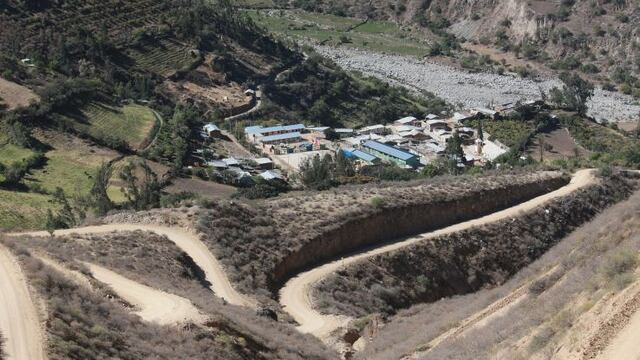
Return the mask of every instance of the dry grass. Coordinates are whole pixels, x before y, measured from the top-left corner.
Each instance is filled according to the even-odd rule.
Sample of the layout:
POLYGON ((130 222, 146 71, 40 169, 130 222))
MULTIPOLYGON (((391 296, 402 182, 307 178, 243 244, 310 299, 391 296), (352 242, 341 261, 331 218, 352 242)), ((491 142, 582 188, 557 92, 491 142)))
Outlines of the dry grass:
POLYGON ((495 300, 501 298, 523 285, 528 284, 546 274, 551 277, 550 282, 537 291, 531 292, 504 314, 491 319, 483 327, 472 328, 461 336, 450 339, 419 357, 426 359, 453 359, 530 358, 535 354, 543 356, 558 351, 556 344, 575 324, 581 313, 588 310, 606 291, 619 291, 611 286, 606 274, 613 275, 628 272, 633 262, 628 255, 630 249, 636 253, 640 248, 640 237, 633 235, 640 223, 640 193, 637 192, 629 199, 611 207, 566 237, 536 261, 516 274, 511 280, 496 288, 466 295, 443 299, 434 303, 418 305, 400 312, 383 328, 373 344, 369 346, 360 357, 370 359, 395 359, 400 354, 412 353, 418 349, 426 350, 424 345, 462 320, 479 311, 495 300), (521 342, 533 334, 529 341, 521 342))
POLYGON ((53 238, 22 238, 17 242, 6 241, 15 249, 25 246, 29 251, 20 251, 29 273, 34 275, 31 280, 55 284, 56 291, 49 288, 53 285, 37 286, 49 303, 50 317, 49 322, 61 327, 48 329, 52 358, 96 358, 107 356, 126 358, 150 358, 239 359, 326 359, 334 357, 318 340, 298 333, 289 325, 258 317, 247 309, 226 305, 210 291, 203 272, 190 258, 165 237, 150 233, 138 231, 93 235, 78 235, 53 238), (68 267, 89 274, 81 263, 85 261, 95 263, 110 269, 130 279, 148 286, 187 298, 211 318, 202 328, 191 324, 184 329, 157 326, 141 322, 138 318, 124 311, 118 301, 104 300, 107 290, 98 288, 97 293, 87 293, 29 256, 27 252, 44 253, 49 257, 64 263, 68 267), (80 308, 85 317, 81 322, 88 324, 74 331, 73 342, 68 339, 69 326, 76 326, 71 323, 65 323, 65 319, 75 317, 80 308), (113 350, 106 349, 94 344, 95 328, 109 335, 110 341, 104 340, 113 350), (76 345, 93 352, 93 356, 77 349, 76 345), (110 311, 105 316, 102 311, 105 307, 110 311), (58 303, 64 299, 65 307, 58 303), (85 339, 91 342, 80 344, 85 339))
MULTIPOLYGON (((273 200, 265 201, 253 206, 230 202, 215 203, 199 220, 199 228, 205 235, 202 239, 214 252, 227 268, 231 279, 242 291, 270 298, 280 283, 300 269, 293 266, 277 275, 273 270, 287 263, 291 257, 305 257, 309 259, 297 260, 304 266, 310 266, 320 261, 354 250, 363 244, 352 245, 345 241, 333 248, 326 247, 327 254, 318 253, 310 254, 303 247, 324 241, 332 234, 340 233, 347 224, 356 226, 369 218, 383 214, 399 216, 401 211, 417 207, 437 209, 456 209, 456 201, 472 202, 479 197, 492 191, 524 197, 523 187, 543 183, 544 179, 567 180, 559 173, 533 173, 515 174, 511 173, 474 177, 446 177, 420 182, 344 187, 325 192, 294 194, 273 200), (386 199, 383 205, 373 199, 386 199)), ((485 207, 475 206, 462 214, 441 215, 442 219, 433 218, 425 222, 422 216, 415 226, 420 228, 443 225, 459 221, 463 218, 497 210, 490 207, 506 207, 511 205, 494 203, 485 207)), ((363 238, 365 246, 407 235, 406 230, 399 227, 390 238, 378 239, 380 233, 372 235, 371 239, 363 238)), ((510 197, 501 197, 497 202, 504 200, 510 197)), ((484 199, 489 203, 496 199, 484 199)))
POLYGON ((590 219, 607 206, 629 196, 633 188, 626 179, 614 178, 601 185, 596 185, 554 201, 543 207, 519 217, 443 236, 361 262, 325 279, 316 289, 315 293, 325 311, 356 316, 362 316, 372 313, 394 314, 399 308, 406 308, 416 303, 437 301, 441 298, 467 293, 504 283, 508 278, 543 254, 571 231, 590 219))

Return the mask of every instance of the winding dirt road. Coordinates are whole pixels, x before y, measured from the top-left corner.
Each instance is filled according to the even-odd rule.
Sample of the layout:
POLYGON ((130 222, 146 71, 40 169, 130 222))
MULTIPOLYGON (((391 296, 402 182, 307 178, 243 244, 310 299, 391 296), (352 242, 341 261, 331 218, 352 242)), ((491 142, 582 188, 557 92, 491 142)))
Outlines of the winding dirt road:
POLYGON ((26 280, 17 261, 4 246, 0 245, 0 329, 6 340, 4 347, 9 359, 18 360, 39 360, 45 358, 40 324, 35 306, 28 289, 26 280))
POLYGON ((123 299, 132 305, 136 307, 135 313, 144 320, 162 325, 172 325, 187 322, 193 322, 199 324, 204 323, 206 319, 190 301, 179 296, 154 289, 126 278, 112 271, 97 265, 89 263, 84 263, 90 270, 94 278, 103 283, 108 285, 123 299))
MULTIPOLYGON (((159 226, 135 224, 111 224, 107 225, 92 226, 80 228, 60 230, 56 230, 54 235, 85 234, 92 234, 107 233, 117 231, 135 231, 137 230, 153 232, 159 235, 163 235, 176 244, 179 248, 190 256, 194 261, 204 272, 207 279, 211 284, 210 288, 215 294, 231 304, 241 306, 256 307, 256 303, 251 299, 237 292, 231 284, 219 262, 197 236, 182 229, 159 226)), ((10 234, 10 236, 18 236, 22 235, 37 236, 50 236, 46 231, 18 234, 10 234)))
POLYGON ((325 315, 314 309, 313 300, 310 296, 313 285, 344 267, 360 260, 397 250, 425 240, 494 222, 519 215, 519 213, 531 210, 549 201, 569 194, 579 189, 595 182, 594 170, 581 170, 576 172, 568 185, 510 208, 490 214, 486 216, 460 223, 428 233, 412 237, 403 241, 379 247, 334 261, 315 268, 290 279, 280 291, 280 303, 287 312, 300 324, 298 330, 305 333, 309 333, 321 339, 327 339, 331 332, 338 328, 347 324, 351 319, 345 316, 325 315))

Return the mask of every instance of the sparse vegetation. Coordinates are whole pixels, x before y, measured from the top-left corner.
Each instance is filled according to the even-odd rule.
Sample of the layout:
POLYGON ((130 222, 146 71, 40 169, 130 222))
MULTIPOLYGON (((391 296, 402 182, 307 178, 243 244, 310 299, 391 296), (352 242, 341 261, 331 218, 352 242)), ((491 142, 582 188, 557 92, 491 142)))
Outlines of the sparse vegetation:
MULTIPOLYGON (((325 279, 316 289, 315 296, 325 311, 356 316, 361 316, 372 313, 394 314, 398 309, 408 307, 419 302, 430 302, 445 297, 476 291, 483 287, 494 286, 504 283, 508 278, 543 254, 571 231, 590 219, 606 207, 629 196, 632 190, 631 181, 618 177, 608 179, 604 185, 596 185, 551 203, 517 218, 502 221, 477 228, 435 238, 413 246, 361 262, 325 279), (417 276, 422 276, 426 281, 417 281, 417 276)), ((617 274, 630 265, 630 258, 616 258, 609 271, 617 274)))
POLYGON ((402 310, 383 327, 373 343, 357 358, 364 359, 382 359, 393 358, 395 354, 408 354, 420 349, 426 351, 425 345, 444 332, 457 326, 488 308, 493 303, 517 293, 521 286, 530 287, 539 282, 546 283, 533 293, 528 289, 528 296, 514 298, 519 300, 504 307, 499 316, 491 316, 479 327, 469 327, 459 336, 447 340, 436 347, 420 354, 423 359, 488 359, 492 353, 499 352, 509 358, 528 358, 557 350, 558 346, 568 347, 568 351, 577 351, 590 355, 594 354, 589 343, 596 338, 596 346, 607 338, 586 336, 584 328, 592 323, 582 324, 582 315, 588 318, 594 313, 585 314, 600 301, 610 298, 604 294, 617 289, 601 273, 604 264, 621 252, 637 251, 640 247, 639 238, 627 235, 637 227, 639 219, 637 215, 640 195, 636 192, 631 198, 603 211, 592 220, 574 231, 529 266, 521 270, 503 285, 490 289, 483 289, 470 294, 445 298, 433 303, 416 305, 406 310, 402 310), (542 332, 553 333, 552 337, 542 336, 532 348, 529 341, 532 335, 546 335, 542 332), (539 349, 535 355, 530 352, 534 349, 539 349))
POLYGON ((210 292, 202 271, 193 261, 166 238, 154 234, 141 232, 124 232, 100 235, 63 237, 53 239, 31 238, 6 242, 20 256, 22 265, 30 280, 47 304, 49 326, 47 327, 49 358, 56 359, 81 358, 98 358, 106 355, 133 359, 153 357, 208 359, 323 359, 335 357, 316 340, 298 334, 287 325, 256 317, 250 310, 225 306, 210 292), (134 281, 188 298, 211 318, 204 326, 190 325, 181 330, 168 326, 159 326, 141 321, 107 288, 94 281, 92 291, 71 281, 60 273, 45 265, 31 255, 31 251, 44 253, 68 267, 89 274, 81 261, 92 262, 111 269, 134 281))
POLYGON ((234 203, 216 202, 209 211, 203 213, 199 221, 199 229, 206 235, 203 239, 229 271, 230 278, 241 291, 258 295, 266 299, 273 298, 273 293, 284 280, 302 268, 364 246, 448 224, 455 219, 474 217, 520 200, 500 196, 498 202, 488 201, 485 207, 477 206, 478 197, 490 192, 516 194, 522 199, 544 192, 550 187, 561 186, 567 179, 558 173, 535 174, 499 174, 476 177, 470 176, 451 177, 447 176, 407 183, 342 187, 326 192, 313 193, 306 195, 291 195, 250 206, 234 203), (421 221, 412 222, 408 211, 417 207, 421 208, 420 219, 424 219, 427 212, 434 214, 428 223, 421 221), (473 201, 480 213, 463 211, 463 203, 473 201), (326 253, 327 246, 323 246, 328 240, 341 244, 331 253, 326 253), (375 206, 372 199, 377 197, 386 199, 384 207, 375 206), (375 225, 365 226, 366 219, 379 219, 375 225), (394 226, 380 228, 380 224, 393 220, 394 226), (401 226, 397 217, 398 212, 403 213, 402 221, 408 222, 401 226), (293 264, 289 259, 294 253, 297 260, 293 264), (456 203, 455 208, 442 205, 456 203), (521 189, 517 191, 509 191, 505 189, 521 189))

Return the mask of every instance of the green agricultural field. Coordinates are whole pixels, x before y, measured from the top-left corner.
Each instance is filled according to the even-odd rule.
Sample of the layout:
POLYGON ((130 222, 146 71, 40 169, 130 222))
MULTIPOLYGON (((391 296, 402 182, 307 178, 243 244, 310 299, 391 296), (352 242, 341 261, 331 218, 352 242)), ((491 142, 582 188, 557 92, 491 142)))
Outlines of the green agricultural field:
POLYGON ((102 163, 111 160, 117 156, 117 153, 111 151, 101 150, 93 150, 74 138, 74 143, 65 143, 59 139, 55 139, 52 145, 53 149, 44 154, 47 160, 43 168, 34 170, 25 179, 25 184, 31 187, 38 186, 49 192, 53 192, 58 187, 62 188, 68 196, 79 194, 84 195, 88 193, 93 183, 93 177, 96 170, 102 163))
MULTIPOLYGON (((485 136, 489 134, 489 140, 496 140, 509 147, 517 145, 534 131, 533 126, 528 122, 513 120, 483 120, 483 129, 485 136)), ((469 123, 469 126, 476 128, 478 127, 478 120, 474 120, 469 123)))
POLYGON ((293 11, 279 10, 269 12, 257 10, 246 10, 247 14, 253 18, 257 23, 275 34, 299 40, 308 39, 334 45, 346 46, 380 52, 421 57, 428 53, 429 45, 423 39, 425 35, 410 30, 406 30, 391 22, 379 21, 370 21, 363 24, 361 19, 350 18, 327 14, 310 13, 298 10, 293 11))
POLYGON ((46 218, 47 209, 54 210, 54 206, 50 201, 50 196, 34 193, 30 193, 9 191, 0 189, 0 229, 13 230, 23 230, 40 229, 44 227, 46 218))
POLYGON ((118 142, 123 142, 133 149, 137 149, 144 145, 148 138, 157 121, 154 112, 148 107, 136 104, 131 104, 120 107, 116 107, 100 103, 92 103, 81 110, 84 119, 74 121, 73 126, 80 131, 86 133, 95 138, 103 140, 108 144, 114 144, 118 142))
POLYGON ((11 144, 7 144, 3 145, 0 145, 0 164, 8 165, 14 162, 19 162, 32 156, 34 153, 32 150, 11 144))

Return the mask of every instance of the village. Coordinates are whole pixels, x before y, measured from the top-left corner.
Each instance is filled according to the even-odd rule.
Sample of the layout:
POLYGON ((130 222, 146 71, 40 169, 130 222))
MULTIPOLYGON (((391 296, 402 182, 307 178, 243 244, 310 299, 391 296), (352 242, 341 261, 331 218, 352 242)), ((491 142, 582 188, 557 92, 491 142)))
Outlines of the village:
MULTIPOLYGON (((334 155, 340 152, 354 161, 356 169, 383 163, 394 164, 402 168, 416 171, 444 156, 447 144, 457 133, 465 156, 458 159, 458 167, 482 166, 509 151, 508 147, 468 124, 472 120, 499 121, 514 114, 517 105, 539 108, 543 105, 542 101, 532 100, 520 104, 506 103, 487 108, 476 108, 451 114, 429 114, 423 118, 408 116, 396 120, 388 124, 375 124, 356 129, 348 128, 334 128, 323 126, 308 126, 302 123, 286 125, 266 126, 255 125, 245 127, 242 134, 244 146, 238 140, 237 145, 253 150, 237 156, 219 157, 209 149, 196 150, 197 165, 210 168, 215 172, 229 174, 234 177, 233 182, 240 185, 244 182, 250 182, 253 176, 258 176, 265 180, 277 180, 286 181, 300 170, 300 166, 307 160, 317 156, 334 155)), ((216 124, 205 124, 200 135, 208 145, 227 137, 216 124)))

